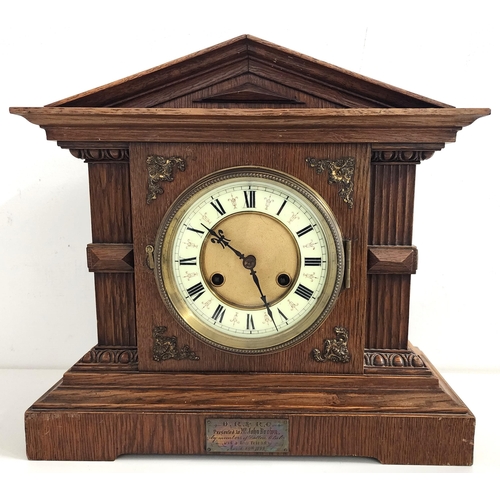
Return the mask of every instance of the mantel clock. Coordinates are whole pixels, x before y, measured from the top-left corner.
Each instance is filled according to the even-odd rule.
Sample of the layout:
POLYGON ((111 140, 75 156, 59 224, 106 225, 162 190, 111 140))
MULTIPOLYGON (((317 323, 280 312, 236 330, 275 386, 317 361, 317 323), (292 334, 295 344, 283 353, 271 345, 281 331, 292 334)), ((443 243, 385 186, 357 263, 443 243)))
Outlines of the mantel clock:
POLYGON ((417 266, 417 250, 412 241, 413 197, 417 165, 452 141, 461 128, 490 113, 488 109, 460 109, 363 77, 250 36, 243 36, 103 87, 39 108, 10 108, 15 113, 44 128, 48 137, 88 164, 93 242, 87 246, 88 268, 95 276, 98 344, 70 368, 61 381, 26 412, 27 455, 31 459, 76 460, 112 460, 123 454, 240 454, 290 456, 368 456, 390 464, 472 464, 474 417, 408 337, 410 279, 417 266))

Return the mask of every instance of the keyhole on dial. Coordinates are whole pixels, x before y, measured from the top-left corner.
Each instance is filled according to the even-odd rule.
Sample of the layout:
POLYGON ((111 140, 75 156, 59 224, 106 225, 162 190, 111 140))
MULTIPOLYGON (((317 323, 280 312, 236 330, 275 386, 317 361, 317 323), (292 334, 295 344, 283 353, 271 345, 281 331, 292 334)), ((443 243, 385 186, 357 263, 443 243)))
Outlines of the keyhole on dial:
POLYGON ((214 273, 211 277, 211 281, 214 286, 222 286, 224 283, 225 279, 223 275, 219 273, 214 273))
POLYGON ((280 273, 277 277, 277 282, 279 286, 283 287, 287 287, 290 285, 291 281, 291 277, 286 273, 280 273))

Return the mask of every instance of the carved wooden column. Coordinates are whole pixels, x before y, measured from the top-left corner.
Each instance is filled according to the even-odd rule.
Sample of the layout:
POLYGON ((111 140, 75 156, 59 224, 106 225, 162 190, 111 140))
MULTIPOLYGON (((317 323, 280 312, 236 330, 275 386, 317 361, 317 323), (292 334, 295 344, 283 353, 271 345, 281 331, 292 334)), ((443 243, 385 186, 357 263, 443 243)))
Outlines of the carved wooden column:
POLYGON ((92 144, 59 143, 61 147, 68 148, 75 157, 85 160, 89 167, 91 223, 92 223, 92 243, 87 246, 87 254, 89 271, 94 272, 96 295, 98 346, 82 359, 91 362, 119 363, 136 357, 134 350, 136 344, 133 250, 129 171, 129 150, 128 143, 92 144), (105 359, 101 360, 104 352, 105 359))
POLYGON ((395 150, 372 151, 371 166, 368 268, 368 300, 366 349, 397 349, 404 350, 408 348, 408 332, 410 289, 411 274, 415 274, 417 267, 417 248, 412 246, 413 208, 416 164, 432 156, 433 151, 395 150))

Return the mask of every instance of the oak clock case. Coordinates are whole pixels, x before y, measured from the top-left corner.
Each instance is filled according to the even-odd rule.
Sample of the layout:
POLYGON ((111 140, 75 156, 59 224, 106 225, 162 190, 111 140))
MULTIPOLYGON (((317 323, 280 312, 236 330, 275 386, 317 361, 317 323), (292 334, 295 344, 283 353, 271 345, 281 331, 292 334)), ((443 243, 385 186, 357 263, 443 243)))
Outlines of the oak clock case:
POLYGON ((344 252, 340 230, 331 210, 319 196, 298 179, 275 170, 261 167, 236 167, 211 174, 193 185, 174 202, 161 223, 155 246, 155 274, 160 293, 168 309, 181 325, 191 333, 214 347, 234 353, 250 355, 269 353, 295 345, 314 332, 327 316, 340 293, 344 271, 344 252))
MULTIPOLYGON (((472 464, 475 418, 421 351, 409 342, 410 279, 417 269, 417 250, 412 241, 414 187, 419 164, 456 139, 457 132, 491 110, 458 108, 358 75, 246 34, 150 70, 43 107, 10 109, 45 130, 48 138, 88 164, 92 237, 87 249, 88 270, 94 273, 98 342, 74 364, 57 384, 28 409, 25 418, 27 457, 39 460, 113 460, 124 454, 262 454, 298 456, 362 456, 393 464, 466 465, 472 464)), ((420 175, 432 176, 430 164, 420 175)), ((437 213, 442 205, 430 200, 437 213)))

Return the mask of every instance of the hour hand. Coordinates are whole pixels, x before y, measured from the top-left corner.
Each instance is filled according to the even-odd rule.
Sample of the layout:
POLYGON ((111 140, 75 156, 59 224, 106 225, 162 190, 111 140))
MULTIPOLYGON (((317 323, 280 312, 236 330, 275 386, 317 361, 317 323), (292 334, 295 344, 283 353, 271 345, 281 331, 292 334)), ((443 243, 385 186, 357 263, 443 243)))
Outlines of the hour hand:
POLYGON ((229 247, 242 261, 243 267, 249 270, 255 284, 260 292, 261 298, 272 321, 276 329, 278 329, 274 320, 272 311, 271 310, 266 297, 263 293, 255 270, 256 262, 255 256, 251 255, 246 256, 234 248, 230 244, 230 240, 226 238, 221 228, 217 232, 213 229, 208 227, 201 223, 202 226, 212 235, 211 242, 215 244, 219 244, 224 248, 229 247))
POLYGON ((217 232, 211 228, 209 228, 202 223, 200 224, 214 237, 210 239, 212 243, 219 244, 224 248, 228 247, 241 259, 245 259, 245 255, 240 252, 234 248, 229 244, 230 240, 226 237, 220 228, 217 232))
POLYGON ((223 232, 221 229, 217 232, 211 228, 209 228, 202 223, 201 224, 214 238, 211 239, 211 242, 220 244, 224 249, 228 244, 230 240, 225 237, 223 232))

